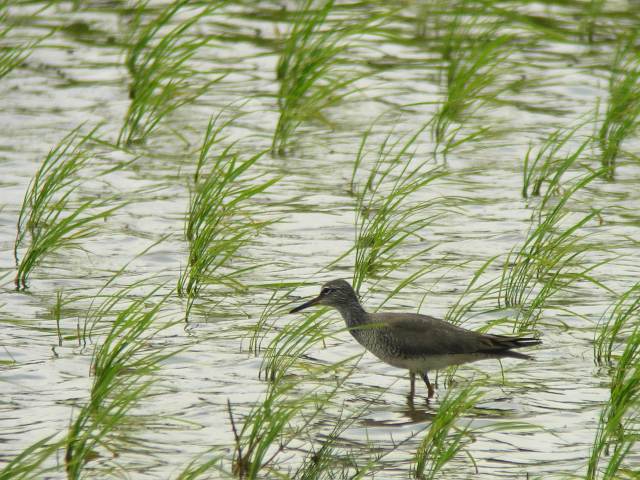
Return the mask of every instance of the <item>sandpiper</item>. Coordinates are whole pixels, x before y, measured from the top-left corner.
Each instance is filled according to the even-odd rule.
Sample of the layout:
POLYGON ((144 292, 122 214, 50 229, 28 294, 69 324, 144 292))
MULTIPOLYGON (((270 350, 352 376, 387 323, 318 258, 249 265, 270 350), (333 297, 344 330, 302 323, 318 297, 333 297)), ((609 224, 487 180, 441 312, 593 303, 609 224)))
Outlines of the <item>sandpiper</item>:
POLYGON ((410 373, 410 389, 409 398, 413 399, 415 392, 415 375, 419 374, 426 384, 429 400, 434 394, 434 388, 428 377, 428 371, 489 358, 498 358, 509 357, 523 359, 531 359, 528 355, 512 351, 512 349, 537 345, 541 343, 539 339, 528 337, 516 337, 486 334, 464 329, 440 319, 425 315, 412 313, 369 313, 364 310, 354 290, 348 282, 339 279, 326 282, 317 297, 291 310, 290 313, 295 313, 314 305, 323 305, 333 307, 339 311, 353 337, 370 352, 383 361, 395 367, 408 369, 410 373))

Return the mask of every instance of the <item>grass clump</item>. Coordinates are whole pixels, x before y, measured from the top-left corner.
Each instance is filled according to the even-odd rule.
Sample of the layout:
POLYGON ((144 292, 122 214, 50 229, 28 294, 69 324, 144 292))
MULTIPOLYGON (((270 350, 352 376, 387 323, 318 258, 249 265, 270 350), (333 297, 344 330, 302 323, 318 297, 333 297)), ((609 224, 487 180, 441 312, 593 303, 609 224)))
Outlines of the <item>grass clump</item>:
POLYGON ((586 479, 591 480, 602 479, 610 480, 622 478, 624 472, 633 479, 633 464, 625 468, 625 460, 640 436, 639 415, 638 405, 640 404, 640 327, 636 326, 628 338, 624 350, 619 358, 611 379, 611 391, 609 401, 602 409, 596 434, 588 463, 586 479), (601 467, 604 455, 609 455, 609 460, 605 466, 601 467))
POLYGON ((600 213, 594 210, 566 226, 567 213, 565 206, 573 194, 601 175, 600 171, 582 177, 566 190, 549 211, 545 208, 550 201, 552 189, 548 191, 539 208, 539 213, 534 218, 532 227, 522 246, 516 251, 510 252, 504 264, 502 275, 499 284, 499 293, 498 304, 516 309, 517 313, 514 323, 514 331, 521 332, 534 328, 544 308, 546 308, 551 297, 560 291, 566 290, 574 283, 581 280, 601 286, 589 273, 600 264, 583 266, 583 258, 585 253, 593 250, 594 245, 586 241, 586 236, 576 233, 600 213))
POLYGON ((496 98, 504 87, 499 87, 499 80, 505 69, 504 64, 508 58, 511 39, 509 35, 498 33, 498 26, 492 22, 475 15, 471 16, 461 13, 456 14, 450 24, 445 38, 442 56, 446 63, 444 79, 446 90, 444 99, 433 119, 432 132, 437 151, 441 145, 444 156, 451 150, 462 143, 473 139, 483 134, 488 129, 484 127, 461 139, 458 135, 466 119, 473 115, 481 106, 496 98))
POLYGON ((17 455, 0 470, 0 480, 28 480, 42 478, 46 478, 48 474, 55 470, 54 466, 43 467, 43 463, 48 459, 61 447, 61 441, 52 441, 54 436, 50 436, 36 442, 28 447, 17 455))
POLYGON ((359 77, 336 68, 342 55, 347 52, 353 37, 368 32, 375 15, 371 15, 367 20, 360 20, 332 22, 328 19, 334 5, 334 0, 325 0, 319 6, 315 0, 305 0, 301 4, 284 44, 277 66, 277 78, 280 82, 278 97, 279 117, 272 141, 272 152, 279 154, 285 154, 295 131, 302 122, 322 116, 322 111, 341 100, 352 92, 348 87, 359 77))
POLYGON ((460 418, 472 409, 481 396, 474 384, 469 384, 454 393, 454 390, 449 390, 440 405, 427 434, 421 442, 415 455, 415 479, 430 479, 439 478, 438 476, 447 463, 452 459, 468 444, 472 441, 470 429, 470 421, 460 427, 460 418))
MULTIPOLYGON (((235 443, 232 473, 241 478, 263 478, 265 474, 281 475, 277 468, 278 457, 289 448, 290 443, 304 435, 310 435, 309 430, 314 420, 327 408, 335 394, 351 374, 352 368, 344 373, 341 368, 354 359, 352 358, 327 366, 304 365, 302 360, 310 349, 327 338, 329 322, 325 320, 318 320, 323 312, 314 312, 301 322, 295 321, 287 325, 271 340, 262 363, 261 371, 269 382, 264 398, 254 406, 244 418, 242 428, 238 428, 229 403, 228 407, 235 443), (296 391, 302 388, 294 370, 312 372, 315 384, 302 394, 296 391), (329 385, 325 387, 321 379, 329 374, 329 385)), ((308 470, 301 468, 295 478, 307 478, 308 470)))
MULTIPOLYGON (((430 160, 422 162, 416 161, 417 140, 426 127, 423 127, 409 137, 388 135, 375 152, 376 158, 370 171, 360 190, 356 191, 356 239, 354 248, 355 256, 353 286, 357 293, 364 281, 373 276, 383 276, 405 265, 410 264, 411 260, 423 254, 433 246, 422 248, 407 257, 402 257, 397 253, 412 240, 423 243, 422 235, 426 227, 443 213, 438 209, 442 199, 427 200, 416 200, 415 195, 432 182, 445 175, 445 171, 430 160)), ((354 166, 352 181, 352 190, 354 187, 356 173, 368 154, 366 146, 370 130, 363 137, 354 166)))
POLYGON ((30 54, 31 50, 38 41, 24 45, 9 45, 5 43, 13 26, 6 24, 9 18, 8 13, 9 0, 4 0, 0 2, 0 79, 6 76, 23 62, 30 54))
POLYGON ((613 351, 622 334, 627 333, 629 328, 637 324, 640 319, 640 283, 638 283, 621 295, 612 307, 606 321, 602 324, 598 330, 594 345, 594 355, 597 362, 610 362, 612 359, 613 351))
POLYGON ((130 417, 130 412, 147 395, 155 380, 152 376, 163 360, 174 354, 175 350, 149 350, 149 343, 152 338, 171 324, 165 322, 159 326, 153 326, 168 295, 154 301, 160 287, 155 287, 148 294, 130 301, 131 288, 126 288, 116 293, 90 314, 95 322, 102 321, 109 316, 115 316, 111 327, 94 353, 92 368, 94 378, 88 403, 83 406, 70 426, 65 443, 65 466, 68 479, 81 479, 88 463, 103 449, 113 452, 119 442, 127 442, 127 425, 141 422, 142 417, 130 417))
POLYGON ((35 267, 39 265, 46 256, 65 247, 77 247, 77 242, 93 234, 99 221, 105 219, 119 207, 108 207, 111 199, 100 200, 93 198, 74 201, 74 197, 81 181, 78 174, 86 165, 90 158, 87 148, 89 143, 94 137, 95 129, 85 135, 81 135, 79 126, 67 135, 50 151, 28 186, 22 204, 18 219, 14 253, 18 269, 15 281, 17 289, 25 289, 30 275, 35 267), (24 255, 19 260, 18 252, 28 237, 29 242, 24 255))
POLYGON ((227 146, 214 154, 212 150, 214 146, 219 147, 220 133, 223 126, 216 126, 216 120, 212 119, 209 123, 201 149, 185 225, 185 235, 189 245, 189 256, 187 266, 180 276, 177 289, 178 294, 187 298, 187 318, 204 285, 208 283, 226 283, 234 287, 241 286, 235 278, 244 271, 222 271, 224 267, 232 260, 242 246, 248 244, 259 230, 266 226, 268 222, 257 222, 252 219, 253 210, 248 203, 275 183, 279 179, 275 178, 264 180, 261 175, 249 176, 249 171, 262 156, 264 151, 245 159, 233 150, 234 145, 227 146), (207 171, 205 166, 206 162, 212 162, 207 171))
POLYGON ((613 179, 615 173, 616 163, 623 141, 630 136, 637 130, 640 113, 640 62, 635 51, 635 41, 639 37, 635 34, 622 40, 617 49, 611 69, 611 74, 609 80, 609 92, 608 103, 598 135, 598 140, 600 145, 602 166, 606 169, 608 178, 613 179))
POLYGON ((198 78, 198 73, 188 67, 187 63, 208 41, 208 38, 189 36, 189 31, 200 20, 222 5, 223 1, 210 2, 188 18, 173 25, 175 18, 190 7, 190 0, 176 0, 167 6, 147 24, 143 24, 143 19, 148 2, 144 1, 138 4, 126 57, 126 65, 131 77, 129 93, 131 102, 118 138, 118 144, 144 141, 163 119, 180 107, 194 101, 200 96, 214 83, 220 80, 222 76, 206 81, 200 86, 194 86, 194 80, 198 78))
POLYGON ((582 125, 580 125, 572 129, 568 130, 560 128, 551 133, 551 134, 536 151, 535 156, 533 154, 533 146, 530 146, 526 153, 524 162, 522 195, 524 199, 530 196, 540 196, 542 186, 547 183, 551 190, 556 190, 560 187, 559 183, 562 176, 575 162, 589 143, 590 139, 582 143, 578 149, 562 158, 559 152, 571 139, 575 133, 582 125))

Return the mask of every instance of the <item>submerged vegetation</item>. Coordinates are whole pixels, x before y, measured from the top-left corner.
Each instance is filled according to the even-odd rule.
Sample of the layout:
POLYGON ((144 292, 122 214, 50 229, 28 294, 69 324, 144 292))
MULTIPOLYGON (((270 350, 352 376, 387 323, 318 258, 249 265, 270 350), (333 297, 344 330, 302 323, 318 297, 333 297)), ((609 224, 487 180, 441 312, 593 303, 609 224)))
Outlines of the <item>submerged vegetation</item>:
POLYGON ((0 151, 0 224, 16 227, 0 229, 0 279, 4 280, 0 312, 0 373, 5 401, 0 418, 0 480, 54 478, 270 478, 293 479, 583 477, 594 480, 636 478, 640 429, 640 300, 638 246, 640 75, 637 28, 640 11, 627 1, 512 3, 438 0, 414 2, 303 0, 297 2, 164 0, 124 2, 0 1, 0 92, 4 133, 0 151), (446 370, 436 398, 406 401, 407 376, 363 352, 335 313, 321 309, 289 317, 296 289, 348 277, 367 304, 404 312, 420 311, 469 328, 501 334, 530 332, 545 343, 527 351, 536 362, 520 358, 491 359, 446 370), (67 248, 92 254, 70 258, 67 248))

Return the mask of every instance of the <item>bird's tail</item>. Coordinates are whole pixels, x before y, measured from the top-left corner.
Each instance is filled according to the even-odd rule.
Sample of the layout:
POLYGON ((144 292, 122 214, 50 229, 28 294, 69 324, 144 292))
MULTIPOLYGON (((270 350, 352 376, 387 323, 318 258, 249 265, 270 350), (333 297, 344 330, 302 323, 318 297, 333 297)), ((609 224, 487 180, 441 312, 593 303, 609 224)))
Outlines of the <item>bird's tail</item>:
POLYGON ((517 352, 511 350, 514 349, 528 347, 538 345, 542 343, 542 340, 532 337, 514 337, 499 335, 490 335, 492 342, 492 351, 509 357, 527 359, 531 358, 530 356, 517 352))

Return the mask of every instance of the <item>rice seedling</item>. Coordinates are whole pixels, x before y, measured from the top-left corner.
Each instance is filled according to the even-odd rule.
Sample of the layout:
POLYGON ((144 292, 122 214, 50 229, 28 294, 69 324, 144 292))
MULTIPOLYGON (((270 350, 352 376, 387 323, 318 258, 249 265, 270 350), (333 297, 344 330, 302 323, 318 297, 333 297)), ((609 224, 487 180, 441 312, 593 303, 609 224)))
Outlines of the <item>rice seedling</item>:
POLYGON ((251 354, 257 357, 262 350, 262 345, 266 337, 275 327, 274 323, 268 323, 270 319, 282 313, 283 300, 288 298, 293 289, 293 287, 281 295, 277 295, 279 290, 274 290, 265 307, 261 313, 260 317, 256 323, 251 329, 251 336, 248 349, 251 354))
MULTIPOLYGON (((161 287, 156 287, 141 297, 128 301, 127 297, 133 290, 129 287, 116 293, 91 315, 97 315, 96 322, 109 314, 115 316, 110 329, 95 352, 92 363, 92 371, 94 378, 89 401, 83 406, 70 426, 65 443, 65 466, 68 479, 77 479, 81 477, 87 465, 98 453, 99 448, 114 451, 118 441, 126 440, 127 415, 148 393, 155 380, 152 376, 157 370, 161 362, 176 353, 176 349, 149 350, 148 344, 154 336, 172 324, 167 322, 154 326, 161 308, 170 294, 155 300, 156 295, 161 287)), ((142 417, 136 417, 139 423, 142 417)))
POLYGON ((73 184, 75 176, 87 162, 89 158, 85 146, 95 132, 95 129, 89 134, 79 138, 79 131, 81 127, 77 127, 64 137, 48 154, 40 168, 30 182, 26 192, 18 218, 16 240, 14 244, 14 258, 18 265, 18 250, 28 230, 32 232, 37 228, 45 223, 42 219, 46 212, 46 205, 54 204, 54 198, 62 191, 73 184))
POLYGON ((206 4, 188 18, 172 26, 176 17, 192 6, 190 0, 175 0, 147 24, 143 24, 143 18, 148 1, 143 1, 138 4, 126 57, 126 65, 131 77, 131 83, 129 91, 131 102, 118 138, 118 145, 144 141, 157 128, 159 123, 171 113, 182 106, 193 102, 213 84, 219 81, 224 75, 219 76, 212 80, 202 80, 202 85, 194 86, 195 80, 201 76, 187 66, 189 60, 208 42, 208 38, 189 36, 189 30, 201 20, 226 2, 220 0, 206 4))
POLYGON ((322 310, 306 316, 303 322, 297 321, 287 324, 271 341, 265 352, 260 372, 260 375, 274 383, 283 379, 293 366, 298 364, 304 352, 308 351, 311 347, 325 340, 329 334, 328 326, 332 323, 327 319, 322 319, 322 310))
POLYGON ((614 348, 619 341, 622 334, 631 327, 637 325, 637 320, 640 319, 640 282, 632 287, 621 295, 600 321, 603 322, 605 315, 607 319, 599 326, 594 343, 594 357, 597 362, 611 362, 614 348))
POLYGON ((277 455, 283 451, 286 446, 286 441, 282 439, 286 429, 304 406, 303 402, 286 398, 285 394, 293 388, 292 384, 284 384, 278 382, 270 384, 265 395, 264 401, 256 405, 244 419, 242 428, 238 430, 234 419, 231 405, 228 401, 228 410, 235 440, 235 444, 232 473, 240 478, 252 479, 259 478, 260 472, 271 466, 277 455), (278 440, 280 444, 274 449, 274 445, 278 440))
POLYGON ((638 405, 640 401, 640 327, 636 326, 628 338, 623 352, 619 359, 612 376, 610 399, 602 409, 596 434, 588 462, 586 478, 592 480, 599 478, 610 480, 622 478, 623 471, 633 472, 633 464, 624 469, 624 462, 640 435, 638 411, 638 405), (600 467, 605 455, 609 455, 609 459, 605 467, 600 467))
POLYGON ((445 39, 442 55, 446 63, 445 76, 446 91, 444 100, 435 115, 432 124, 432 133, 436 146, 436 152, 442 144, 445 157, 448 152, 462 143, 472 140, 484 134, 489 128, 483 127, 461 138, 458 135, 462 129, 464 120, 472 115, 483 105, 495 99, 505 87, 498 84, 509 54, 510 35, 498 33, 499 26, 479 16, 468 16, 459 11, 450 23, 445 39))
POLYGON ((368 403, 356 411, 345 414, 348 405, 342 405, 341 413, 337 419, 331 432, 326 435, 322 435, 319 448, 314 445, 314 441, 310 437, 311 448, 305 456, 303 463, 296 471, 292 478, 298 480, 343 479, 374 478, 376 469, 382 470, 381 461, 383 457, 395 451, 397 446, 388 449, 383 452, 377 451, 372 441, 367 452, 357 452, 341 447, 340 439, 344 432, 366 413, 368 403))
POLYGON ((335 394, 351 374, 352 368, 342 375, 335 375, 342 367, 353 360, 349 359, 327 366, 315 367, 313 378, 317 381, 326 373, 332 373, 331 383, 336 384, 327 390, 319 384, 303 395, 293 394, 298 385, 288 377, 292 374, 291 369, 308 350, 327 336, 326 329, 328 322, 324 321, 317 322, 318 313, 309 316, 301 325, 295 322, 286 326, 270 343, 261 370, 270 381, 263 400, 254 406, 244 418, 242 428, 238 429, 229 403, 229 414, 235 441, 235 445, 232 473, 241 478, 257 478, 274 469, 277 457, 288 448, 289 444, 304 432, 308 432, 309 427, 317 416, 325 409, 335 394))
POLYGON ((8 0, 0 1, 0 80, 21 64, 29 55, 32 49, 39 41, 23 45, 8 45, 5 42, 13 28, 8 23, 8 0))
POLYGON ((530 146, 526 153, 524 162, 522 195, 524 199, 530 196, 540 196, 541 187, 546 182, 550 189, 559 188, 559 183, 562 176, 576 161, 589 143, 590 139, 585 140, 573 153, 565 155, 564 158, 559 158, 559 152, 571 139, 575 133, 583 124, 568 130, 560 128, 552 133, 537 150, 533 157, 533 146, 530 146))
POLYGON ((61 441, 53 441, 53 436, 49 436, 36 442, 25 449, 17 455, 0 470, 0 480, 27 480, 44 478, 56 468, 53 466, 43 466, 43 463, 48 459, 61 447, 61 441))
POLYGON ((535 327, 538 319, 552 296, 558 292, 569 288, 574 283, 581 280, 603 287, 589 273, 602 263, 607 263, 607 259, 595 265, 583 266, 581 261, 585 253, 599 247, 586 242, 586 236, 576 233, 598 215, 598 210, 593 210, 567 226, 562 225, 568 214, 564 207, 573 194, 601 175, 601 171, 583 176, 576 181, 558 198, 556 204, 548 211, 544 210, 551 197, 552 190, 547 191, 539 209, 538 218, 534 222, 528 235, 522 246, 516 251, 512 250, 506 259, 500 281, 498 304, 517 309, 517 315, 514 321, 514 331, 521 332, 535 327))
MULTIPOLYGON (((439 207, 441 199, 415 201, 413 196, 432 182, 445 175, 445 171, 428 160, 416 165, 415 158, 418 138, 427 126, 424 126, 407 139, 401 136, 388 135, 376 151, 377 157, 361 190, 356 193, 356 225, 355 258, 353 288, 358 292, 364 280, 376 275, 384 275, 406 264, 432 247, 423 248, 404 259, 398 256, 398 251, 412 239, 422 243, 422 233, 427 226, 442 214, 439 207)), ((363 136, 354 166, 352 185, 355 181, 356 171, 363 162, 368 153, 365 149, 370 130, 363 136)))
POLYGON ((78 173, 86 164, 90 157, 87 148, 87 143, 92 139, 96 129, 81 137, 78 127, 68 134, 50 151, 28 186, 18 218, 16 239, 14 246, 14 254, 18 269, 15 281, 17 289, 25 289, 31 272, 42 262, 43 258, 60 249, 78 247, 78 241, 92 235, 97 227, 98 221, 105 219, 121 206, 109 207, 112 199, 101 199, 91 198, 79 201, 76 207, 73 197, 79 185, 78 173), (18 260, 18 252, 28 235, 30 241, 22 258, 18 260))
MULTIPOLYGON (((485 280, 480 283, 483 276, 486 272, 495 262, 498 256, 494 256, 482 264, 479 269, 475 272, 464 291, 458 296, 458 300, 450 307, 445 316, 445 319, 452 324, 459 325, 463 323, 463 319, 469 320, 468 314, 479 304, 485 303, 490 304, 494 303, 497 296, 498 284, 495 279, 485 280)), ((482 313, 487 313, 488 309, 484 308, 482 313)))
POLYGON ((414 474, 416 479, 436 479, 447 463, 451 460, 467 445, 472 441, 470 426, 470 421, 463 425, 459 425, 461 417, 472 409, 481 396, 475 385, 471 383, 456 391, 450 389, 440 403, 437 413, 433 419, 428 432, 420 443, 415 455, 415 469, 414 474))
POLYGON ((215 469, 223 471, 222 458, 214 452, 208 452, 205 454, 199 455, 195 458, 186 466, 184 470, 180 472, 176 478, 176 480, 196 480, 200 478, 210 478, 210 470, 215 469), (202 462, 204 456, 210 457, 202 462))
POLYGON ((611 73, 609 79, 609 92, 608 103, 598 135, 601 152, 601 164, 607 171, 607 177, 612 180, 615 174, 616 162, 620 152, 622 143, 637 130, 640 113, 640 63, 635 52, 636 33, 620 41, 611 68, 611 73))
POLYGON ((264 179, 259 175, 251 177, 246 174, 262 156, 264 152, 260 152, 246 159, 242 159, 238 153, 233 151, 233 144, 214 155, 209 171, 203 175, 202 170, 205 161, 210 160, 210 151, 217 141, 220 131, 223 127, 215 127, 215 118, 209 124, 200 153, 196 175, 197 180, 192 190, 185 228, 185 235, 189 245, 189 257, 188 262, 178 281, 177 293, 187 298, 186 319, 202 288, 207 283, 226 283, 236 288, 242 287, 236 278, 247 269, 223 272, 223 267, 229 263, 241 247, 249 243, 258 231, 269 223, 253 221, 251 216, 253 212, 247 202, 277 182, 278 178, 264 179))
POLYGON ((291 137, 302 122, 315 118, 321 118, 323 109, 337 103, 354 91, 349 88, 360 76, 337 68, 341 57, 348 51, 353 38, 358 35, 362 35, 370 31, 372 22, 377 18, 373 12, 368 18, 331 22, 328 17, 334 5, 334 0, 326 0, 318 7, 315 0, 305 0, 300 6, 286 40, 278 62, 276 74, 280 84, 278 94, 279 117, 272 141, 272 152, 283 155, 291 143, 291 137))

